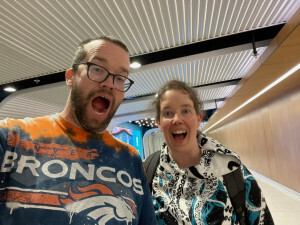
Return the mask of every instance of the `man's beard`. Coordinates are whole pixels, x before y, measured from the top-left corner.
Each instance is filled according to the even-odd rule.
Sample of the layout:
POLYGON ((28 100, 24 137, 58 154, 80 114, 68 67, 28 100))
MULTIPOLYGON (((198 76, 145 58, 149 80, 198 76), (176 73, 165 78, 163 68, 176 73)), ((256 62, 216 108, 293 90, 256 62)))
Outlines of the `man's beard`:
POLYGON ((83 97, 78 89, 77 85, 76 84, 72 86, 71 93, 71 110, 75 113, 71 113, 71 116, 75 122, 76 123, 84 130, 89 132, 94 133, 100 132, 106 129, 108 126, 118 107, 114 107, 115 103, 115 102, 114 98, 110 104, 112 109, 108 113, 105 119, 101 121, 97 120, 90 120, 89 121, 87 112, 89 103, 91 98, 95 95, 95 92, 91 92, 86 98, 83 97))

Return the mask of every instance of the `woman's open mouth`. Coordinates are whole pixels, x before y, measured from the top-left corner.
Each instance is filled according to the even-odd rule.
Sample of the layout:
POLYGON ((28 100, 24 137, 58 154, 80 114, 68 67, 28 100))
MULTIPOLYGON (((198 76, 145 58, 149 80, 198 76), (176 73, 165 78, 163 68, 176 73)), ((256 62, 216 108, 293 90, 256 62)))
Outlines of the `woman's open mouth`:
POLYGON ((179 141, 183 140, 186 136, 187 135, 187 131, 180 130, 172 132, 172 135, 175 140, 179 140, 179 141))

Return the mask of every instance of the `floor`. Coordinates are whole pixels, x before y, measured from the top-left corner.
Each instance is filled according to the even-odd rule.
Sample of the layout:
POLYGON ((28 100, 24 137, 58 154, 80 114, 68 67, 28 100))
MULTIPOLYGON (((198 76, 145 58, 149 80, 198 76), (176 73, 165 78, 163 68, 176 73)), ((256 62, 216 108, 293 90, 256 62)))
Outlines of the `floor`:
POLYGON ((267 203, 272 215, 275 225, 300 225, 300 193, 296 192, 281 185, 275 182, 252 171, 251 171, 258 183, 266 199, 267 203))

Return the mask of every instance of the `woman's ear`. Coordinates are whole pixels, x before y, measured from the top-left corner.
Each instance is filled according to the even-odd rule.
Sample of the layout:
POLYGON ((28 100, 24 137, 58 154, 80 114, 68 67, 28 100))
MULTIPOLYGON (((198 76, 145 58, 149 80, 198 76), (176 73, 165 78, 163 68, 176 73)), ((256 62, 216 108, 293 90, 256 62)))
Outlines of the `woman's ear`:
POLYGON ((160 131, 162 131, 159 120, 156 118, 155 121, 160 131))
POLYGON ((73 69, 72 68, 68 69, 65 73, 65 75, 66 83, 68 87, 72 87, 73 86, 73 82, 74 78, 73 69))
POLYGON ((200 111, 197 117, 198 118, 198 122, 197 120, 198 127, 199 127, 201 123, 203 116, 203 115, 200 111))

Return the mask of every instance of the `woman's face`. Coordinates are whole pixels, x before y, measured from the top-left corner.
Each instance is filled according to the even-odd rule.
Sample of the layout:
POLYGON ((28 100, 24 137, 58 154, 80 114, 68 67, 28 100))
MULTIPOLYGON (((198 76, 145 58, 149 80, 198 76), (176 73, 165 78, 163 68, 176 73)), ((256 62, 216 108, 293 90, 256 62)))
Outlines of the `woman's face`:
POLYGON ((160 103, 161 112, 160 117, 160 121, 157 120, 156 122, 158 126, 163 133, 166 140, 168 146, 171 151, 182 151, 187 150, 193 148, 197 145, 197 129, 200 125, 202 118, 202 113, 196 114, 193 101, 192 101, 187 93, 182 90, 168 90, 162 97, 160 103))

